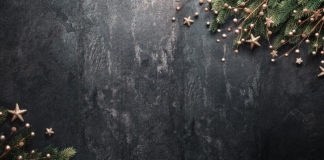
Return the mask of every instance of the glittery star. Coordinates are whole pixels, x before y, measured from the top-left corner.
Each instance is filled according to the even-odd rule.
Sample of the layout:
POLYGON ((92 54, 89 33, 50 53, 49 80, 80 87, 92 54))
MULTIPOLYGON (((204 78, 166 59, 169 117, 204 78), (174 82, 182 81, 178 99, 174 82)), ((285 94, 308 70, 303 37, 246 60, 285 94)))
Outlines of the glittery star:
POLYGON ((296 64, 302 64, 303 62, 302 58, 296 58, 296 64))
POLYGON ((18 118, 20 121, 24 122, 24 120, 22 116, 22 114, 23 114, 28 111, 24 109, 25 110, 20 110, 18 103, 17 102, 14 110, 8 110, 8 114, 9 113, 13 115, 11 120, 12 122, 16 119, 18 118))
POLYGON ((52 128, 46 128, 46 130, 45 134, 49 136, 52 136, 50 135, 54 134, 54 132, 52 128))
POLYGON ((324 76, 324 67, 320 66, 321 73, 318 74, 318 77, 320 77, 324 76))
POLYGON ((254 37, 253 33, 252 35, 251 33, 251 38, 252 39, 248 40, 245 41, 251 44, 251 49, 253 49, 255 45, 260 46, 261 46, 259 42, 258 41, 260 38, 260 36, 254 37))
POLYGON ((272 19, 272 17, 268 17, 270 18, 266 17, 266 22, 265 23, 268 28, 272 25, 271 24, 275 23, 274 22, 272 19))
POLYGON ((192 20, 191 19, 190 15, 189 17, 185 17, 184 20, 184 24, 187 24, 190 28, 191 23, 195 22, 192 20))
POLYGON ((277 57, 279 55, 277 53, 279 52, 277 50, 273 50, 270 54, 273 56, 271 57, 277 57))

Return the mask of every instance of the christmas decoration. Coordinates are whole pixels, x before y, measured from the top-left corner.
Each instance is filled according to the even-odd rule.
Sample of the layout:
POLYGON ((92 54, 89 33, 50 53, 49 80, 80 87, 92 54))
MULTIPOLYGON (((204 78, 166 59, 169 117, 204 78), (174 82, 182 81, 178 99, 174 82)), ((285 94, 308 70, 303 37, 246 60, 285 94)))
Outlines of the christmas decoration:
MULTIPOLYGON (((31 129, 31 125, 28 123, 23 124, 24 120, 22 114, 27 112, 27 110, 21 110, 17 103, 14 110, 6 110, 0 107, 0 122, 1 126, 0 135, 0 160, 41 160, 45 159, 52 160, 68 160, 76 154, 75 149, 71 147, 61 150, 57 148, 51 146, 47 147, 41 151, 39 150, 26 150, 30 147, 26 147, 27 145, 32 139, 36 134, 31 129), (6 123, 11 123, 6 120, 10 118, 8 114, 12 114, 12 122, 18 118, 21 122, 18 124, 11 124, 10 130, 6 128, 8 128, 6 123)), ((50 135, 55 134, 51 127, 47 130, 49 136, 50 135)))
POLYGON ((46 130, 45 134, 49 136, 52 136, 50 135, 54 134, 54 132, 52 128, 46 128, 46 130))
POLYGON ((324 67, 320 66, 321 73, 318 74, 318 77, 320 77, 324 76, 324 67))
MULTIPOLYGON (((324 23, 324 0, 262 0, 258 1, 244 0, 206 0, 206 7, 204 0, 197 0, 207 14, 211 13, 214 17, 213 21, 206 24, 212 32, 221 33, 221 38, 227 38, 227 34, 222 33, 221 26, 226 23, 229 24, 229 20, 231 17, 233 22, 227 31, 231 32, 233 29, 236 36, 234 43, 234 53, 238 53, 241 46, 244 44, 248 43, 252 49, 256 46, 261 46, 258 40, 263 40, 268 42, 271 56, 271 62, 275 62, 279 58, 288 56, 292 53, 300 54, 297 56, 301 58, 301 54, 305 54, 300 52, 299 48, 303 46, 308 46, 308 52, 312 55, 317 55, 317 52, 324 56, 324 31, 322 30, 324 23)), ((185 21, 184 24, 190 25, 192 21, 189 16, 185 21)), ((303 63, 303 59, 299 58, 295 60, 297 64, 303 63)), ((199 13, 197 12, 193 14, 198 18, 199 13)), ((220 43, 219 38, 215 42, 220 43)))
POLYGON ((185 17, 184 20, 184 24, 188 25, 189 28, 191 24, 192 23, 195 21, 191 20, 191 19, 190 15, 189 17, 185 17))

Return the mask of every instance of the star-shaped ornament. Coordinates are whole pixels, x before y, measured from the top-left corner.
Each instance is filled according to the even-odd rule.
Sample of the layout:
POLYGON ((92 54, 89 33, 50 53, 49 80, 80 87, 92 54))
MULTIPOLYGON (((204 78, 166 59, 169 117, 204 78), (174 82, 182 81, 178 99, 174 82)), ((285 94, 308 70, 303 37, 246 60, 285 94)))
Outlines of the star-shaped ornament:
POLYGON ((192 23, 195 21, 191 20, 191 19, 190 15, 189 17, 185 17, 184 20, 184 24, 188 26, 189 28, 191 24, 192 23))
POLYGON ((268 17, 270 18, 266 17, 266 22, 265 23, 268 28, 272 25, 271 24, 275 23, 274 22, 272 19, 272 17, 268 17))
POLYGON ((318 74, 318 77, 320 77, 324 76, 324 67, 320 66, 321 73, 318 74))
POLYGON ((279 52, 276 50, 274 50, 270 53, 272 57, 277 57, 279 55, 277 53, 279 52))
POLYGON ((53 129, 51 128, 46 128, 46 130, 45 134, 49 136, 53 135, 54 133, 53 129))
POLYGON ((299 65, 303 63, 303 62, 302 58, 296 58, 296 64, 300 64, 299 65))
POLYGON ((253 49, 255 45, 260 46, 261 46, 259 42, 258 41, 260 38, 260 36, 254 37, 253 33, 252 35, 251 33, 251 38, 252 39, 248 40, 245 41, 251 44, 251 49, 253 49))
POLYGON ((11 120, 12 122, 16 119, 18 118, 21 122, 24 122, 24 120, 22 116, 22 114, 23 114, 28 111, 24 109, 22 110, 21 111, 17 102, 14 110, 8 110, 8 114, 9 113, 13 115, 11 120))

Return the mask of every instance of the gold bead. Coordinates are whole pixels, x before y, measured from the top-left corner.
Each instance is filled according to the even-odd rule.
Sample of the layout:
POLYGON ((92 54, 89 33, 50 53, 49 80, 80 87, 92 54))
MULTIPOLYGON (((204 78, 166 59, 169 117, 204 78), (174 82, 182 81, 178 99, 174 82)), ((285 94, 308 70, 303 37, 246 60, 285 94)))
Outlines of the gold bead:
POLYGON ((312 55, 316 55, 316 51, 312 51, 312 55))
POLYGON ((51 156, 48 152, 46 155, 47 158, 50 158, 51 156))
POLYGON ((209 8, 206 7, 204 10, 206 11, 204 12, 209 12, 209 8))
POLYGON ((20 154, 17 158, 18 160, 22 160, 23 158, 20 154))
POLYGON ((16 127, 12 127, 11 130, 11 132, 16 132, 17 130, 17 128, 16 127))
POLYGON ((282 44, 284 44, 286 42, 283 38, 280 42, 282 44))
POLYGON ((28 123, 26 123, 25 126, 26 128, 30 128, 30 124, 28 123))
POLYGON ((321 64, 324 64, 324 60, 323 61, 322 59, 321 64))
POLYGON ((195 16, 198 17, 199 15, 199 13, 197 12, 195 12, 195 16))
POLYGON ((293 32, 289 32, 289 35, 292 36, 293 34, 293 32))
POLYGON ((11 150, 11 148, 8 144, 7 146, 6 144, 5 149, 7 151, 11 150))
POLYGON ((246 13, 251 13, 251 10, 249 8, 245 8, 242 10, 246 13))
POLYGON ((238 54, 236 53, 239 53, 239 51, 240 50, 236 49, 235 48, 234 53, 238 54))
POLYGON ((3 114, 3 112, 0 112, 0 116, 4 115, 3 114))
POLYGON ((318 37, 319 37, 319 33, 315 33, 315 36, 318 37))
POLYGON ((239 26, 238 29, 241 30, 242 30, 242 26, 239 26))
POLYGON ((323 49, 320 53, 323 55, 324 53, 323 49))
POLYGON ((300 53, 300 51, 301 50, 297 49, 296 48, 295 53, 300 53))
POLYGON ((305 13, 306 12, 308 12, 308 9, 304 8, 302 11, 305 13))
POLYGON ((229 26, 227 29, 228 32, 231 32, 232 30, 231 26, 230 28, 229 26))
POLYGON ((214 13, 215 14, 217 15, 219 12, 215 10, 214 13))
POLYGON ((267 9, 267 4, 263 4, 262 7, 262 9, 267 9))
POLYGON ((287 57, 290 55, 287 53, 283 54, 287 57))
POLYGON ((176 11, 180 11, 181 7, 177 6, 176 9, 176 11))
POLYGON ((305 43, 310 43, 310 41, 311 40, 307 39, 306 38, 305 43))
POLYGON ((297 33, 296 32, 295 28, 294 30, 292 30, 293 33, 297 33))
POLYGON ((222 34, 222 38, 225 38, 223 39, 227 38, 227 35, 226 34, 222 34))
POLYGON ((273 49, 273 46, 271 45, 270 44, 269 49, 273 49))
POLYGON ((312 16, 310 19, 311 23, 312 22, 315 20, 312 16))
POLYGON ((30 154, 31 152, 31 154, 35 154, 35 150, 31 150, 30 154))
POLYGON ((221 29, 217 29, 217 32, 220 33, 221 31, 221 29))
POLYGON ((220 39, 216 39, 216 42, 219 43, 220 43, 220 39))
POLYGON ((208 4, 209 3, 213 2, 211 0, 207 0, 208 4))
POLYGON ((204 2, 204 0, 199 0, 199 4, 202 5, 204 2))
POLYGON ((277 60, 273 58, 272 57, 271 62, 275 62, 277 60))
POLYGON ((35 132, 31 132, 30 134, 33 138, 35 136, 35 132))
POLYGON ((252 23, 250 24, 250 28, 254 28, 255 25, 252 23))
POLYGON ((245 27, 244 32, 248 32, 248 29, 246 28, 245 27))
POLYGON ((237 23, 238 21, 237 17, 236 19, 235 17, 233 20, 234 23, 237 23))
POLYGON ((259 13, 259 16, 263 16, 264 14, 263 10, 262 12, 261 10, 259 13))
POLYGON ((242 44, 242 41, 237 41, 237 44, 240 45, 242 44))
POLYGON ((227 61, 226 60, 224 57, 220 60, 223 62, 227 61))
POLYGON ((239 9, 235 8, 232 10, 236 13, 239 11, 237 10, 239 9))
POLYGON ((208 22, 207 20, 206 25, 209 26, 210 24, 209 20, 208 22))
POLYGON ((272 35, 272 31, 268 31, 268 35, 272 35))
POLYGON ((22 141, 21 141, 18 143, 19 147, 23 147, 24 146, 24 142, 22 141))
POLYGON ((239 5, 242 7, 246 5, 246 4, 247 3, 243 2, 239 5))
POLYGON ((228 8, 229 6, 226 2, 224 5, 225 8, 228 8))
POLYGON ((0 138, 1 141, 4 141, 5 140, 5 136, 3 135, 1 135, 0 138))
POLYGON ((177 19, 174 17, 172 17, 172 21, 175 21, 177 19))
POLYGON ((239 34, 239 30, 237 28, 235 31, 236 34, 239 34))
POLYGON ((243 38, 240 40, 243 42, 246 40, 243 38))

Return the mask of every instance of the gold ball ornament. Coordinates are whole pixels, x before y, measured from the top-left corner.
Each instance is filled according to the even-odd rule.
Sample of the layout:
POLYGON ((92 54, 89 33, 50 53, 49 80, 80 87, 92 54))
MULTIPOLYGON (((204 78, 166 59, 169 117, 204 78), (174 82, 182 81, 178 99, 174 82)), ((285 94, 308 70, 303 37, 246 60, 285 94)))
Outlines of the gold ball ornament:
POLYGON ((8 145, 6 145, 5 148, 6 151, 10 151, 11 149, 12 148, 8 145))
POLYGON ((263 10, 262 12, 261 10, 259 13, 259 16, 263 16, 264 14, 263 10))
POLYGON ((19 160, 23 160, 23 158, 20 154, 17 158, 19 160))
POLYGON ((239 34, 239 30, 237 28, 234 32, 237 34, 239 34))
POLYGON ((315 33, 315 37, 319 37, 319 33, 315 33))
POLYGON ((250 24, 250 28, 254 28, 255 25, 252 23, 250 24))
POLYGON ((277 59, 272 58, 271 61, 272 62, 274 63, 276 60, 277 59))
POLYGON ((267 4, 263 4, 262 7, 262 9, 267 9, 268 5, 267 7, 267 4))
POLYGON ((308 9, 305 8, 301 11, 305 13, 308 12, 308 9))
POLYGON ((237 41, 237 44, 240 45, 242 44, 242 41, 237 41))
POLYGON ((269 49, 273 49, 273 46, 271 45, 270 44, 269 49))
POLYGON ((228 8, 229 6, 226 2, 224 5, 225 8, 228 8))
POLYGON ((320 53, 323 55, 324 53, 323 49, 320 53))
POLYGON ((31 132, 30 135, 32 137, 36 136, 35 135, 35 132, 31 132))
POLYGON ((268 31, 267 33, 269 36, 272 35, 272 31, 268 31))
POLYGON ((19 147, 23 147, 24 146, 24 142, 22 141, 21 141, 18 143, 19 147))
POLYGON ((289 56, 289 53, 285 53, 284 56, 287 57, 289 56))
POLYGON ((236 49, 235 48, 234 53, 238 54, 240 52, 238 51, 240 50, 236 49))
POLYGON ((312 51, 312 53, 311 51, 312 55, 316 55, 316 51, 312 51))
POLYGON ((243 31, 245 32, 248 32, 248 29, 246 28, 245 27, 243 31))
POLYGON ((310 41, 311 40, 307 39, 306 38, 305 43, 309 44, 307 43, 310 43, 310 41))
POLYGON ((196 16, 194 17, 196 17, 200 16, 199 15, 198 11, 197 13, 196 11, 194 15, 196 16))
POLYGON ((292 36, 293 34, 293 32, 289 32, 289 35, 292 36))
POLYGON ((234 8, 233 10, 235 14, 236 13, 238 12, 238 8, 234 8))
POLYGON ((227 29, 228 32, 231 32, 232 30, 231 26, 230 28, 229 26, 227 29))
POLYGON ((217 29, 217 31, 219 34, 222 30, 221 29, 217 29))
POLYGON ((30 128, 30 124, 28 123, 26 123, 25 126, 25 128, 30 128))
POLYGON ((282 44, 286 43, 287 42, 283 39, 279 42, 282 44))
POLYGON ((35 150, 31 150, 30 152, 31 154, 35 154, 35 150))
POLYGON ((204 0, 199 0, 199 4, 202 5, 204 2, 204 0))
POLYGON ((310 19, 311 22, 314 22, 315 20, 312 16, 310 19))
POLYGON ((51 156, 48 152, 46 155, 46 158, 50 158, 51 156))
POLYGON ((215 16, 216 15, 219 13, 216 9, 214 12, 215 16))
POLYGON ((220 39, 216 39, 216 42, 219 43, 220 43, 220 39))
POLYGON ((324 60, 321 60, 321 64, 324 64, 324 60))
POLYGON ((3 135, 1 135, 0 138, 1 141, 4 141, 5 140, 5 136, 3 135))
POLYGON ((293 13, 297 13, 297 10, 293 10, 293 13))
POLYGON ((220 60, 223 62, 227 61, 226 60, 224 57, 220 60))
POLYGON ((16 127, 12 127, 11 129, 11 133, 12 131, 13 133, 17 131, 17 128, 16 127))
POLYGON ((238 21, 237 17, 236 19, 235 17, 233 20, 234 23, 237 23, 238 21))
POLYGON ((3 114, 3 112, 0 112, 0 116, 4 115, 3 114))
POLYGON ((206 6, 204 10, 206 11, 204 12, 209 12, 209 8, 207 7, 206 6))
POLYGON ((222 34, 222 38, 224 39, 228 37, 227 36, 226 34, 222 34))
POLYGON ((172 17, 172 20, 173 22, 177 20, 176 19, 175 17, 172 17))
POLYGON ((180 11, 181 7, 177 6, 176 9, 176 11, 180 11))
POLYGON ((297 49, 296 48, 295 53, 299 54, 297 53, 300 53, 300 51, 301 50, 297 49))
POLYGON ((211 3, 213 1, 211 0, 207 0, 207 3, 211 3))
POLYGON ((206 24, 207 27, 210 26, 210 21, 207 21, 206 24))

